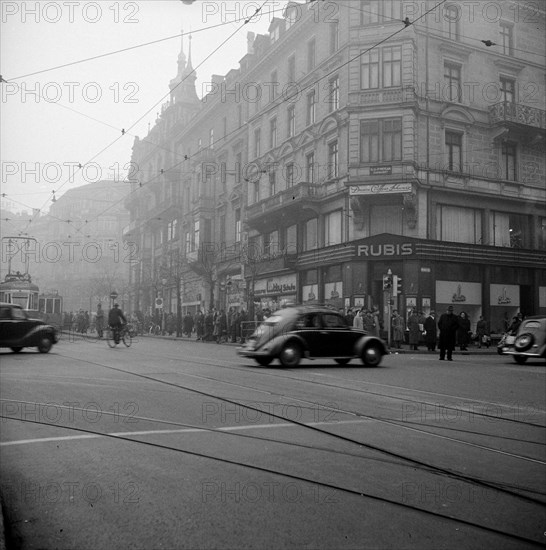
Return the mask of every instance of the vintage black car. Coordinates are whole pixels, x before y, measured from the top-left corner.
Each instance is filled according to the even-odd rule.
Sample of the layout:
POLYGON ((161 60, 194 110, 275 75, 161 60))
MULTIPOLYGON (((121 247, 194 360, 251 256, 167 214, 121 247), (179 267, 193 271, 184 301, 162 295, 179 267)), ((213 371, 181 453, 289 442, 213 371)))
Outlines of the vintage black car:
POLYGON ((24 347, 32 347, 36 346, 41 353, 45 353, 49 352, 53 344, 57 343, 58 339, 58 333, 55 327, 48 325, 42 321, 37 319, 30 319, 25 311, 19 306, 15 304, 0 302, 0 347, 9 347, 16 353, 20 352, 24 347))
POLYGON ((516 335, 513 345, 504 352, 505 354, 512 355, 515 361, 520 364, 524 363, 530 358, 546 358, 546 316, 543 315, 539 316, 530 316, 523 320, 516 335))
POLYGON ((297 306, 276 311, 273 315, 265 320, 250 337, 244 346, 237 349, 238 355, 255 359, 262 366, 268 365, 277 357, 283 367, 296 367, 302 358, 315 359, 332 358, 339 364, 344 365, 355 358, 360 358, 365 366, 378 366, 384 354, 388 354, 387 347, 382 340, 359 329, 347 325, 344 317, 336 311, 325 307, 307 306, 297 306))

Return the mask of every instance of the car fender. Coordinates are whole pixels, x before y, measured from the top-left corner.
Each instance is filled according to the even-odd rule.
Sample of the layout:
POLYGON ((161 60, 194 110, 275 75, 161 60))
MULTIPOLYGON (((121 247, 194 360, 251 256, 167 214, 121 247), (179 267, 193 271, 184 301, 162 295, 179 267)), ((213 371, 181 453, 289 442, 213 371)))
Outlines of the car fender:
POLYGON ((305 355, 308 351, 307 346, 304 340, 299 336, 295 334, 280 334, 268 342, 264 344, 264 346, 260 348, 261 351, 266 350, 272 355, 277 356, 281 350, 288 341, 297 341, 300 345, 305 355))
POLYGON ((53 343, 57 343, 56 333, 55 329, 49 325, 37 325, 30 330, 19 340, 23 345, 27 346, 31 346, 38 343, 41 337, 46 336, 52 339, 53 343))
POLYGON ((368 344, 373 343, 379 346, 381 350, 383 355, 387 355, 389 353, 383 341, 375 336, 371 336, 367 335, 362 337, 356 342, 355 347, 355 354, 357 357, 361 356, 364 349, 368 344))

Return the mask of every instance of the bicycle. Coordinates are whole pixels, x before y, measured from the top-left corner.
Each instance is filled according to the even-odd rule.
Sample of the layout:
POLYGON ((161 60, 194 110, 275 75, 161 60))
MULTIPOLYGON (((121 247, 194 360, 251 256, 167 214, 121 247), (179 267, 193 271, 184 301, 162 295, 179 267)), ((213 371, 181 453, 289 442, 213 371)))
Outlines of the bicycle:
POLYGON ((130 332, 127 328, 127 325, 123 325, 123 326, 119 328, 119 335, 116 343, 115 331, 112 327, 108 327, 106 334, 107 343, 110 348, 114 348, 118 343, 123 342, 126 347, 130 347, 132 343, 132 337, 130 332))

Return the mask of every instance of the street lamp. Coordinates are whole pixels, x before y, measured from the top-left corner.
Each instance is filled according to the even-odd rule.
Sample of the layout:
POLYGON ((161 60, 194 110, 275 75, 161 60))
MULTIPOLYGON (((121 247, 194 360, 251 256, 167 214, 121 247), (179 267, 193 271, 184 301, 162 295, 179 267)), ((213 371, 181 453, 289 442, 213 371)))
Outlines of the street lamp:
POLYGON ((384 284, 385 295, 384 295, 387 301, 387 306, 386 310, 387 316, 387 343, 389 347, 391 344, 391 329, 392 331, 391 323, 392 309, 391 311, 392 284, 393 276, 390 267, 387 271, 387 278, 388 284, 386 288, 384 284))
POLYGON ((162 314, 162 320, 161 325, 162 333, 166 331, 165 322, 165 289, 167 282, 168 281, 166 277, 161 278, 162 288, 162 299, 163 303, 162 314))

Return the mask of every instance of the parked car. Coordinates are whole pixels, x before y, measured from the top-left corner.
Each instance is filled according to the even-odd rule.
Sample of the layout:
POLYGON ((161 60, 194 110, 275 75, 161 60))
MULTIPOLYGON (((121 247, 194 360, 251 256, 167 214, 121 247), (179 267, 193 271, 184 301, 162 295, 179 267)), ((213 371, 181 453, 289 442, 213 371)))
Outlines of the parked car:
POLYGON ((505 353, 513 356, 514 360, 520 364, 524 363, 530 358, 546 358, 546 316, 532 316, 525 319, 521 324, 517 332, 513 345, 505 353))
POLYGON ((20 352, 24 347, 32 347, 36 346, 41 353, 45 353, 49 352, 53 344, 58 342, 58 333, 56 328, 38 319, 30 319, 25 311, 18 305, 2 302, 0 305, 0 347, 9 347, 16 353, 20 352))
POLYGON ((388 353, 387 347, 382 340, 359 329, 347 325, 345 318, 336 311, 327 307, 307 306, 297 306, 279 310, 265 320, 248 339, 245 345, 237 349, 238 355, 255 359, 262 366, 268 365, 277 357, 283 367, 296 367, 303 358, 316 359, 332 358, 339 364, 344 365, 355 358, 359 358, 367 366, 378 366, 384 355, 388 353))

